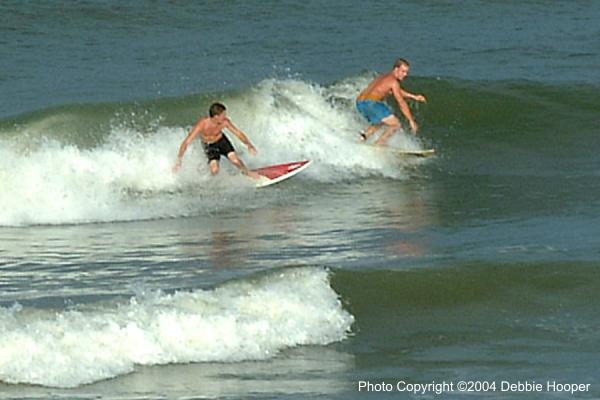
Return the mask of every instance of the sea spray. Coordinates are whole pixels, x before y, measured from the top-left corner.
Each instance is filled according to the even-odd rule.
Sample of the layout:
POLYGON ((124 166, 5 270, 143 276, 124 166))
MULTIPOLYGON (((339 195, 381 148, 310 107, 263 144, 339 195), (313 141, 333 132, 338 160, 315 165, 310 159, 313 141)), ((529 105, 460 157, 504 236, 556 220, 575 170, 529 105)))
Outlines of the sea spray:
MULTIPOLYGON (((84 145, 71 139, 88 133, 75 131, 86 124, 42 124, 37 117, 19 121, 18 128, 36 140, 29 140, 14 133, 0 132, 0 226, 126 221, 197 215, 209 210, 243 206, 252 202, 239 201, 239 196, 252 197, 252 184, 223 159, 223 169, 218 178, 211 177, 199 141, 185 155, 182 172, 174 174, 172 169, 179 146, 190 129, 192 121, 182 121, 179 126, 163 125, 169 118, 170 103, 163 100, 158 104, 150 103, 145 106, 157 112, 151 124, 144 111, 142 120, 122 110, 124 105, 115 105, 113 114, 109 116, 106 105, 98 106, 107 128, 84 145), (215 201, 211 200, 217 192, 221 193, 215 201)), ((299 179, 320 182, 332 182, 378 175, 401 180, 407 176, 400 161, 375 149, 365 148, 356 141, 358 131, 364 124, 353 107, 353 96, 360 86, 349 79, 338 86, 326 87, 295 80, 266 80, 245 91, 221 94, 236 125, 246 132, 258 149, 258 155, 252 156, 234 135, 229 135, 240 155, 251 168, 301 159, 312 159, 314 164, 299 179)), ((401 133, 394 138, 392 145, 407 148, 419 148, 419 141, 412 136, 401 133)), ((70 119, 78 119, 76 106, 69 114, 70 119)), ((88 108, 79 117, 84 119, 94 112, 88 108)), ((186 103, 181 106, 187 110, 190 105, 186 103)))

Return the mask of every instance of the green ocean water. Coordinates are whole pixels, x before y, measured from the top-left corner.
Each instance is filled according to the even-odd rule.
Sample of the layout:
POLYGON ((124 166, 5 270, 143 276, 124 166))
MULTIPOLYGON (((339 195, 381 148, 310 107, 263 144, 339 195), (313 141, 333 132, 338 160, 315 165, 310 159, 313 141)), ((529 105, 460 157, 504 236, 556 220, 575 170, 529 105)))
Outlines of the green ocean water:
POLYGON ((598 398, 598 376, 599 200, 598 118, 600 114, 598 5, 593 1, 504 3, 495 1, 378 3, 212 2, 8 2, 0 4, 0 399, 51 398, 341 398, 598 398), (210 177, 200 146, 191 146, 179 176, 170 173, 179 145, 192 125, 214 100, 224 101, 234 122, 247 133, 259 151, 254 158, 235 139, 233 144, 251 167, 299 159, 313 159, 311 167, 291 181, 259 191, 225 162, 219 178, 210 177), (379 72, 386 71, 398 55, 412 60, 412 71, 403 87, 427 95, 428 103, 410 105, 421 127, 419 135, 397 134, 390 145, 410 149, 434 148, 437 156, 426 159, 400 158, 357 144, 357 133, 367 125, 354 108, 355 95, 379 72), (406 393, 396 383, 462 382, 496 383, 497 390, 406 393), (590 386, 580 393, 547 389, 550 383, 590 386), (502 385, 542 383, 543 390, 502 390, 502 385), (392 391, 360 390, 360 382, 392 384, 392 391))

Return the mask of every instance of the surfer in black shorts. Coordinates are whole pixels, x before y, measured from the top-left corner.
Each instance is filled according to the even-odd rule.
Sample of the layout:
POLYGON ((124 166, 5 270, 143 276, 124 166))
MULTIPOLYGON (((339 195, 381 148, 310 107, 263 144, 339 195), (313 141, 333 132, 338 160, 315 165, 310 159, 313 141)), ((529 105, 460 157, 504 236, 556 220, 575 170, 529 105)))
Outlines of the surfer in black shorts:
POLYGON ((224 134, 217 142, 213 143, 203 143, 203 147, 206 155, 209 161, 209 163, 213 160, 219 161, 221 156, 222 155, 226 156, 230 153, 235 151, 231 143, 227 137, 224 134))
POLYGON ((237 128, 228 117, 226 113, 226 107, 220 103, 213 103, 209 109, 209 117, 204 117, 198 120, 181 145, 179 151, 176 163, 173 169, 176 173, 181 167, 183 157, 188 147, 200 135, 212 174, 215 175, 219 172, 219 162, 221 155, 226 157, 245 174, 254 178, 261 178, 258 174, 249 170, 237 155, 230 141, 223 133, 223 129, 226 128, 234 134, 247 146, 250 153, 254 155, 258 153, 244 132, 237 128))

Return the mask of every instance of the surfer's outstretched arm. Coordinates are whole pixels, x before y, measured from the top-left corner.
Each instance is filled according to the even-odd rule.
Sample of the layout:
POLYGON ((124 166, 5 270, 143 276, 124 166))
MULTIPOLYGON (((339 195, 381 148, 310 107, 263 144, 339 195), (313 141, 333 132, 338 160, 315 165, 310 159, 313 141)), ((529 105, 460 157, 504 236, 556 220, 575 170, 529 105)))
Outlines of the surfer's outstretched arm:
POLYGON ((181 167, 183 157, 187 149, 192 142, 200 135, 202 128, 203 123, 203 119, 200 119, 195 125, 184 140, 180 146, 176 162, 173 168, 173 172, 178 172, 181 167))
POLYGON ((427 101, 425 96, 420 94, 419 95, 408 92, 402 89, 401 88, 401 93, 404 98, 408 98, 417 101, 426 103, 427 101))
POLYGON ((398 82, 394 82, 396 83, 392 87, 392 93, 397 102, 400 109, 403 114, 408 121, 412 132, 416 134, 418 130, 418 126, 415 120, 405 99, 404 98, 403 91, 400 86, 398 82))
POLYGON ((226 125, 227 129, 231 131, 233 133, 245 144, 252 155, 256 155, 257 151, 253 144, 250 141, 246 134, 234 125, 231 120, 228 119, 228 121, 226 125))

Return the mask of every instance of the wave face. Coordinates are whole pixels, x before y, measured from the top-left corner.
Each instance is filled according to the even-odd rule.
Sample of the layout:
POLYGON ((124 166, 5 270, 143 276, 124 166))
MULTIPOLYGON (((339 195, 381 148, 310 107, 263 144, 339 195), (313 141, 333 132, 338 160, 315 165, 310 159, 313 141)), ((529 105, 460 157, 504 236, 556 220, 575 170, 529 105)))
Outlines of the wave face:
MULTIPOLYGON (((208 209, 212 212, 223 203, 223 198, 232 199, 241 195, 252 196, 251 183, 224 161, 221 179, 211 179, 201 147, 197 144, 187 152, 182 173, 174 175, 171 171, 179 146, 194 120, 204 113, 214 97, 224 101, 234 122, 249 135, 259 151, 258 157, 251 157, 242 144, 233 136, 234 146, 251 167, 308 158, 315 162, 303 178, 326 182, 368 175, 378 175, 401 179, 406 175, 397 165, 399 160, 381 157, 378 150, 363 151, 355 141, 362 122, 353 107, 353 99, 363 79, 355 79, 325 88, 299 81, 268 80, 244 91, 207 96, 161 100, 142 104, 110 104, 64 107, 26 115, 0 123, 0 184, 3 195, 0 199, 0 225, 7 226, 137 220, 198 214, 208 209)), ((419 141, 407 136, 397 137, 395 144, 419 149, 419 141)))
POLYGON ((329 273, 323 269, 301 268, 273 272, 264 276, 229 282, 211 290, 198 290, 168 294, 158 292, 140 293, 126 302, 95 304, 60 311, 26 308, 17 304, 9 308, 0 308, 0 348, 4 349, 0 362, 0 380, 9 383, 25 383, 56 387, 73 387, 129 373, 138 365, 201 362, 232 362, 270 359, 284 349, 301 345, 324 345, 347 338, 354 318, 343 309, 337 295, 329 286, 329 273))
POLYGON ((511 360, 506 372, 531 368, 531 363, 536 363, 535 374, 547 367, 557 367, 566 374, 572 374, 575 369, 581 368, 580 375, 597 363, 597 355, 581 358, 581 364, 555 363, 556 349, 569 353, 577 359, 594 345, 597 335, 596 311, 598 302, 593 295, 600 287, 597 262, 570 262, 510 263, 505 262, 456 264, 440 268, 420 268, 401 270, 337 271, 332 282, 334 289, 344 297, 357 321, 353 329, 361 333, 354 344, 387 350, 389 343, 397 343, 409 353, 416 354, 405 363, 443 370, 450 368, 474 368, 468 372, 476 374, 481 365, 493 365, 511 360))
MULTIPOLYGON (((232 138, 235 147, 250 166, 254 167, 300 159, 312 159, 315 163, 299 178, 323 183, 377 177, 403 180, 409 175, 412 162, 382 155, 378 149, 365 149, 356 142, 357 132, 367 126, 354 107, 354 98, 374 75, 366 73, 323 86, 297 80, 267 80, 245 90, 188 97, 153 100, 147 102, 67 106, 45 110, 0 122, 0 226, 12 226, 137 220, 196 215, 246 203, 235 199, 253 197, 252 184, 225 161, 220 179, 211 179, 201 147, 193 146, 185 156, 183 172, 175 176, 171 170, 179 145, 194 122, 216 98, 225 103, 234 122, 247 133, 258 149, 259 155, 252 158, 240 142, 232 138)), ((485 170, 506 171, 516 166, 535 171, 558 169, 583 164, 589 172, 589 163, 598 163, 588 143, 596 137, 595 117, 600 110, 600 100, 596 88, 584 86, 562 87, 529 82, 468 82, 452 80, 412 78, 407 89, 428 94, 429 104, 411 104, 423 130, 421 138, 401 133, 392 138, 391 145, 409 149, 420 149, 434 145, 449 163, 464 162, 481 165, 481 155, 486 154, 485 170), (506 155, 525 154, 517 162, 506 165, 506 155)))

